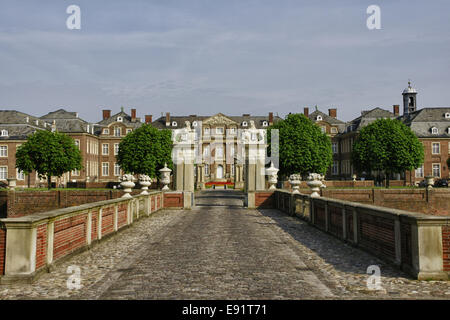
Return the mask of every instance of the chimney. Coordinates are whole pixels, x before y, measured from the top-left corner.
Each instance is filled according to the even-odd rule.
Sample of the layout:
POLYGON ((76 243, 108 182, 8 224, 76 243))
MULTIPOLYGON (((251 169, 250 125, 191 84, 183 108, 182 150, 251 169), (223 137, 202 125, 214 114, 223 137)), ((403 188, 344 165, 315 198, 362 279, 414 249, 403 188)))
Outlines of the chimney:
POLYGON ((111 110, 102 110, 103 116, 103 120, 108 119, 111 115, 111 110))
POLYGON ((269 112, 269 125, 272 125, 273 123, 273 112, 269 112))
POLYGON ((243 114, 243 117, 249 117, 251 115, 249 114, 243 114))
POLYGON ((134 122, 136 121, 136 109, 131 109, 131 121, 134 122))
POLYGON ((152 115, 145 115, 145 123, 148 124, 150 123, 151 125, 152 121, 152 115))
POLYGON ((393 112, 395 116, 399 116, 399 105, 393 105, 393 112))
POLYGON ((167 127, 170 126, 170 113, 168 112, 166 112, 166 125, 167 127))
POLYGON ((329 113, 329 116, 335 118, 337 118, 337 109, 335 108, 331 108, 333 109, 328 109, 329 113))
POLYGON ((304 113, 303 111, 304 116, 308 118, 309 116, 309 108, 308 107, 304 107, 304 113))

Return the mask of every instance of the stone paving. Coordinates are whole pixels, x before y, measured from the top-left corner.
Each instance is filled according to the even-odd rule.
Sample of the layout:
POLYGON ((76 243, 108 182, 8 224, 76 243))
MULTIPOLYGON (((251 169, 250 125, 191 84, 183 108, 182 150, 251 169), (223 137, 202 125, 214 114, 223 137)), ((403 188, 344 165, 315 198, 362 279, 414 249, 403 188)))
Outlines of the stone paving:
POLYGON ((130 228, 57 266, 53 272, 44 274, 33 284, 0 285, 0 299, 326 299, 450 299, 450 281, 418 281, 365 252, 352 247, 296 218, 275 210, 249 210, 242 207, 242 196, 232 191, 217 191, 197 193, 197 206, 192 210, 163 210, 137 222, 130 228), (369 290, 366 285, 369 276, 366 271, 369 265, 378 265, 381 270, 381 290, 369 290), (69 276, 66 272, 69 265, 80 266, 82 289, 68 289, 66 283, 69 276))

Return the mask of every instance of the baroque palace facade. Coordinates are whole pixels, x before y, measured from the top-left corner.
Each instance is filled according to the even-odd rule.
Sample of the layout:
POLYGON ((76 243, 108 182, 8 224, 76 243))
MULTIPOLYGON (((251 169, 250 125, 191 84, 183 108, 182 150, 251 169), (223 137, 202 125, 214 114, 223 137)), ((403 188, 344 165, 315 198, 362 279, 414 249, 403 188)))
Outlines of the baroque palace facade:
MULTIPOLYGON (((195 172, 198 182, 219 181, 242 182, 243 168, 235 160, 240 148, 237 133, 252 128, 264 131, 271 125, 282 119, 270 112, 265 116, 253 116, 246 114, 239 116, 229 116, 221 113, 211 116, 171 116, 168 112, 153 122, 152 115, 145 115, 144 119, 138 118, 134 108, 128 115, 123 109, 112 116, 111 110, 102 110, 102 120, 96 123, 90 123, 80 118, 76 112, 69 112, 62 109, 37 117, 13 110, 0 110, 0 183, 5 184, 8 178, 16 178, 18 186, 36 186, 45 184, 44 180, 40 181, 34 172, 28 177, 15 169, 15 153, 18 147, 25 142, 28 136, 37 130, 51 130, 65 133, 72 137, 82 153, 83 170, 69 172, 60 178, 52 180, 58 185, 65 185, 70 181, 104 184, 111 182, 118 182, 122 172, 115 159, 121 139, 144 123, 151 124, 159 129, 180 130, 187 124, 196 132, 198 149, 203 161, 197 165, 195 172)), ((391 178, 404 180, 408 184, 416 184, 426 176, 430 175, 440 178, 450 178, 447 160, 450 155, 450 107, 428 108, 417 108, 417 91, 409 85, 403 92, 403 114, 400 114, 400 105, 393 105, 392 112, 378 107, 361 112, 361 116, 347 122, 337 119, 337 108, 330 108, 327 113, 305 107, 303 111, 304 115, 319 126, 330 138, 332 142, 333 162, 327 174, 327 179, 336 180, 351 180, 355 174, 351 160, 352 145, 363 127, 380 118, 399 119, 409 126, 423 143, 425 152, 425 161, 422 167, 412 172, 406 172, 391 178)))

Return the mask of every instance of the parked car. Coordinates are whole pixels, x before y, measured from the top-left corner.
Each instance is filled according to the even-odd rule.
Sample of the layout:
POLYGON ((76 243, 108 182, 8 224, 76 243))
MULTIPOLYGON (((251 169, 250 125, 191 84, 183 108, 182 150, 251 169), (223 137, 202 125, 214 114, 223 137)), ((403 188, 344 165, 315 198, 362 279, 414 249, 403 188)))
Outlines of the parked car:
POLYGON ((447 187, 448 189, 448 180, 446 179, 438 179, 440 180, 436 180, 434 184, 434 187, 447 187))
POLYGON ((426 180, 423 180, 419 182, 418 185, 419 188, 426 188, 427 186, 426 180))

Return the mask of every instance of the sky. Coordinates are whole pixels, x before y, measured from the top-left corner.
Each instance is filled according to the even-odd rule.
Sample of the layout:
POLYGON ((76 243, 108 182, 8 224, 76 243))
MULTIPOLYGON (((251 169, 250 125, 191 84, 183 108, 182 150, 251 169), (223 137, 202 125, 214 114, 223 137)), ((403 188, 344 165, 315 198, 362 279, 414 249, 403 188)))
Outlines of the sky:
POLYGON ((376 107, 392 110, 392 104, 402 105, 402 93, 409 79, 418 91, 417 107, 450 106, 450 0, 417 1, 413 0, 330 0, 312 1, 290 0, 122 0, 52 0, 27 1, 1 0, 0 5, 0 109, 21 111, 38 117, 61 108, 78 113, 81 118, 94 123, 101 120, 101 109, 111 109, 114 115, 122 106, 129 114, 131 108, 137 109, 138 118, 151 113, 155 119, 166 112, 176 115, 212 115, 220 112, 229 115, 265 115, 272 111, 282 117, 289 113, 303 112, 305 106, 325 112, 330 108, 338 108, 338 119, 348 121, 360 115, 361 111, 376 107), (81 12, 81 29, 67 29, 66 22, 70 15, 65 11, 69 5, 79 5, 81 12), (368 30, 366 22, 370 15, 366 11, 369 5, 379 5, 381 14, 381 29, 368 30))

